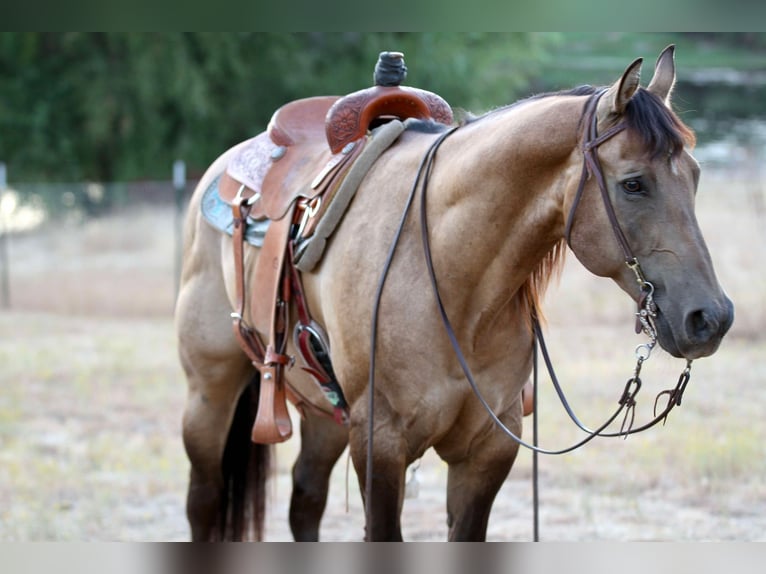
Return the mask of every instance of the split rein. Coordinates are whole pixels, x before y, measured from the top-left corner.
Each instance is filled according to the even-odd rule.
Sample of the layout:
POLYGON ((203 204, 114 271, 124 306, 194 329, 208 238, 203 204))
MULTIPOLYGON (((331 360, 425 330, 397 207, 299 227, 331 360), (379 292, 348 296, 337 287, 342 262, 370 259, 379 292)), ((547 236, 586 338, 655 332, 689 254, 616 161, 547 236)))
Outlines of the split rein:
MULTIPOLYGON (((555 390, 567 413, 573 421, 587 436, 569 447, 557 450, 545 449, 525 441, 508 428, 494 412, 480 391, 460 346, 442 301, 435 275, 429 242, 426 203, 426 191, 433 165, 436 150, 453 129, 433 144, 416 179, 422 181, 420 222, 427 269, 443 324, 462 370, 474 393, 494 422, 502 431, 520 445, 538 453, 554 455, 569 453, 598 437, 623 437, 643 431, 665 421, 671 410, 680 405, 683 393, 690 378, 691 361, 688 361, 674 388, 663 391, 655 398, 654 419, 643 425, 634 429, 636 397, 642 386, 640 375, 643 363, 648 359, 657 341, 655 324, 656 308, 653 298, 654 286, 645 280, 637 260, 633 255, 617 223, 616 216, 610 218, 616 233, 622 237, 621 243, 626 253, 626 263, 634 272, 641 285, 642 294, 639 300, 639 310, 636 314, 638 323, 651 340, 647 343, 636 347, 636 364, 633 375, 626 383, 616 410, 604 423, 594 430, 587 427, 580 421, 569 404, 555 373, 538 319, 533 315, 533 330, 555 390), (622 424, 618 432, 605 432, 622 413, 622 424), (664 409, 658 413, 657 409, 660 399, 667 395, 668 401, 664 409)), ((606 211, 615 214, 608 197, 595 150, 598 145, 625 128, 620 124, 599 138, 586 140, 586 161, 577 195, 570 214, 567 230, 571 228, 572 217, 587 178, 587 170, 595 173, 605 201, 609 203, 606 211)), ((598 98, 591 99, 593 113, 598 98)), ((595 113, 593 124, 595 130, 595 113)))
MULTIPOLYGON (((609 196, 597 153, 598 146, 626 128, 625 124, 619 123, 598 136, 596 110, 598 102, 605 90, 593 94, 587 103, 583 115, 585 130, 582 147, 584 157, 581 179, 566 224, 565 237, 568 243, 575 212, 588 179, 591 175, 596 179, 611 226, 625 258, 625 263, 634 273, 641 290, 638 303, 636 332, 644 332, 650 339, 648 343, 638 345, 635 352, 636 363, 632 376, 627 380, 615 411, 605 422, 595 429, 590 429, 582 423, 568 403, 554 370, 537 316, 533 313, 533 331, 555 390, 570 419, 588 436, 568 447, 557 450, 545 449, 525 441, 508 428, 494 412, 480 391, 460 346, 442 301, 435 275, 429 242, 426 203, 426 192, 437 152, 444 140, 457 130, 457 126, 442 133, 433 143, 422 160, 393 241, 380 279, 373 309, 369 379, 369 398, 367 475, 366 494, 368 501, 372 495, 371 485, 374 420, 374 377, 378 314, 382 292, 395 251, 419 184, 421 188, 420 205, 420 225, 426 265, 439 311, 447 334, 462 370, 473 391, 495 424, 515 442, 537 453, 556 455, 568 453, 599 437, 624 437, 641 432, 666 421, 671 411, 682 402, 683 395, 691 376, 691 359, 687 363, 674 387, 660 392, 655 399, 653 420, 634 428, 636 398, 642 386, 641 369, 657 342, 655 320, 657 308, 653 298, 654 286, 647 280, 620 226, 609 196), (621 414, 623 418, 619 431, 606 432, 621 414), (657 410, 663 397, 667 400, 663 410, 657 410)), ((534 364, 535 380, 537 376, 537 360, 534 364)))

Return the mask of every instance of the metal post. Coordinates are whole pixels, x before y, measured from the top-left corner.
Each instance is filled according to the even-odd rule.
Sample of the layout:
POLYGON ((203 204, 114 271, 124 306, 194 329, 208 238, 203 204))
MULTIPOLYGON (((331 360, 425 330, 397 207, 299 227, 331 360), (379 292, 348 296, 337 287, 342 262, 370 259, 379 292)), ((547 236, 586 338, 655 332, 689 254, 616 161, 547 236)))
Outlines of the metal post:
POLYGON ((184 160, 176 160, 173 165, 173 184, 175 191, 175 296, 177 297, 180 286, 181 267, 182 255, 182 225, 183 203, 186 187, 186 168, 184 160))
MULTIPOLYGON (((6 220, 6 214, 0 209, 0 296, 2 308, 6 309, 10 309, 10 279, 8 249, 8 242, 7 238, 9 227, 6 220)), ((0 162, 0 207, 3 205, 3 201, 7 186, 7 171, 5 163, 0 162)))

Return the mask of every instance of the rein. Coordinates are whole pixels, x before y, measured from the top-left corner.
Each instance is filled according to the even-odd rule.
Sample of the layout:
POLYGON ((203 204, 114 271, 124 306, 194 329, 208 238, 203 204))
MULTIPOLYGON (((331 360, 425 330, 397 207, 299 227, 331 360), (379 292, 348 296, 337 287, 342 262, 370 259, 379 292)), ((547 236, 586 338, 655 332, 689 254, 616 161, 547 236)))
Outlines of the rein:
POLYGON ((582 148, 584 157, 581 178, 565 227, 565 239, 569 245, 575 212, 590 176, 594 177, 599 187, 606 212, 627 266, 634 274, 641 290, 636 315, 637 334, 643 330, 651 340, 636 347, 636 365, 632 376, 627 380, 615 411, 606 421, 594 430, 587 427, 577 417, 566 398, 554 370, 537 316, 534 310, 532 320, 534 339, 535 414, 537 391, 537 348, 539 347, 555 390, 564 408, 572 420, 587 436, 569 447, 555 450, 542 448, 537 444, 537 413, 535 419, 533 444, 526 442, 507 427, 494 412, 480 391, 460 346, 442 301, 437 282, 431 254, 426 207, 426 192, 438 149, 447 137, 457 130, 458 125, 443 133, 432 143, 421 162, 386 260, 375 297, 373 309, 369 375, 368 432, 365 499, 366 525, 372 525, 371 503, 372 495, 374 415, 374 378, 378 315, 382 292, 390 267, 419 183, 421 184, 420 209, 421 235, 426 266, 437 304, 445 329, 462 370, 474 393, 495 424, 514 441, 537 454, 559 455, 573 451, 597 437, 625 437, 646 430, 666 420, 673 408, 681 405, 683 394, 690 379, 691 359, 686 365, 674 387, 660 392, 654 400, 654 419, 634 429, 636 398, 642 386, 640 371, 658 340, 654 320, 658 311, 653 299, 654 286, 647 281, 620 225, 609 195, 597 152, 599 146, 626 128, 626 123, 619 123, 598 136, 596 108, 605 89, 590 96, 583 113, 584 134, 582 148), (623 418, 619 432, 605 431, 622 414, 623 418), (657 408, 663 396, 667 398, 666 406, 658 413, 657 408))
POLYGON ((689 359, 674 388, 660 392, 655 400, 654 411, 655 418, 648 423, 633 429, 635 410, 635 397, 641 386, 640 372, 644 361, 648 359, 657 341, 657 335, 654 321, 657 311, 653 298, 654 286, 646 280, 637 258, 634 254, 620 225, 609 195, 597 152, 600 145, 625 129, 626 125, 622 122, 612 127, 599 136, 597 132, 597 104, 607 89, 602 89, 589 98, 583 113, 583 123, 586 129, 582 146, 584 159, 582 172, 575 198, 569 213, 565 229, 565 240, 571 245, 570 237, 575 212, 583 193, 587 179, 592 175, 597 181, 605 209, 615 236, 623 252, 625 264, 634 274, 641 290, 638 302, 636 333, 644 331, 651 341, 636 347, 636 365, 633 376, 627 382, 619 403, 628 408, 619 433, 606 433, 589 429, 582 424, 567 402, 554 371, 537 316, 533 314, 533 328, 549 374, 563 406, 574 423, 582 430, 592 436, 615 437, 638 433, 666 420, 669 413, 676 406, 680 406, 683 394, 690 378, 691 362, 689 359), (664 410, 657 415, 657 406, 663 396, 668 396, 668 402, 664 410))
MULTIPOLYGON (((431 171, 433 163, 433 157, 443 141, 457 129, 457 125, 440 135, 429 148, 419 166, 416 178, 410 191, 397 229, 386 259, 375 296, 372 316, 369 379, 368 418, 368 433, 366 468, 365 501, 365 518, 368 529, 372 523, 371 501, 372 496, 374 417, 375 393, 374 382, 375 364, 379 309, 383 290, 397 246, 399 241, 420 180, 423 175, 425 168, 427 175, 431 171)), ((423 189, 425 192, 425 180, 423 189)))
POLYGON ((584 189, 588 173, 595 174, 614 229, 626 255, 626 264, 635 272, 644 292, 640 298, 638 318, 642 327, 650 337, 650 342, 638 346, 636 350, 637 363, 632 377, 628 380, 618 401, 618 408, 604 423, 594 430, 589 429, 578 418, 569 404, 554 371, 537 316, 533 311, 533 329, 556 392, 569 416, 588 436, 568 447, 556 450, 543 448, 525 441, 508 428, 494 412, 480 391, 460 346, 442 301, 435 275, 430 248, 426 204, 426 192, 438 147, 451 132, 446 133, 432 145, 425 157, 416 178, 416 183, 422 179, 421 207, 420 211, 421 233, 427 269, 443 324, 462 370, 474 393, 497 426, 518 444, 538 453, 556 455, 568 453, 582 446, 597 437, 624 437, 647 429, 666 419, 672 409, 679 405, 690 376, 691 361, 687 361, 687 365, 674 388, 660 392, 655 401, 655 415, 652 421, 634 429, 636 397, 642 386, 640 372, 644 361, 648 359, 657 339, 653 319, 656 315, 656 307, 653 301, 653 286, 643 279, 643 273, 621 230, 607 192, 604 178, 596 152, 598 146, 624 129, 624 124, 616 125, 599 137, 596 136, 596 120, 595 109, 602 92, 593 95, 586 105, 584 119, 590 126, 583 145, 585 157, 582 176, 567 226, 570 230, 573 213, 584 189), (607 428, 618 418, 621 413, 624 418, 619 432, 606 432, 607 428), (656 412, 660 397, 668 395, 668 403, 660 413, 656 412))

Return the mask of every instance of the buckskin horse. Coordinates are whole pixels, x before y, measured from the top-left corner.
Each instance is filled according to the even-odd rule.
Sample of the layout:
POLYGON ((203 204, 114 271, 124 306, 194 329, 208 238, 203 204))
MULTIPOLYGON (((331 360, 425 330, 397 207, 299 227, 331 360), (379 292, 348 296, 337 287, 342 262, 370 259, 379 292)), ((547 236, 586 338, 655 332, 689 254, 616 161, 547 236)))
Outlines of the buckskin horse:
MULTIPOLYGON (((300 411, 301 451, 294 465, 290 523, 295 540, 317 540, 332 468, 347 445, 364 495, 367 540, 399 540, 406 468, 432 447, 448 465, 447 514, 450 540, 484 540, 491 506, 517 455, 518 443, 496 429, 496 419, 519 437, 522 425, 522 391, 532 372, 534 335, 532 321, 549 277, 560 265, 567 246, 592 274, 612 279, 636 304, 660 346, 673 356, 689 361, 714 354, 733 320, 733 306, 719 284, 693 209, 700 168, 691 155, 695 135, 671 109, 670 99, 675 79, 674 49, 670 45, 659 57, 647 88, 640 87, 641 58, 631 63, 613 85, 599 89, 587 87, 535 96, 448 127, 416 118, 370 166, 315 267, 276 284, 277 294, 300 283, 300 296, 282 296, 281 332, 290 334, 302 313, 310 312, 314 350, 321 347, 331 356, 323 362, 344 401, 332 404, 314 376, 312 365, 290 365, 300 354, 298 337, 283 336, 281 346, 255 358, 243 350, 243 335, 274 343, 253 315, 260 302, 248 298, 243 286, 255 285, 271 264, 257 266, 267 247, 256 247, 209 224, 201 214, 204 192, 217 184, 247 143, 234 146, 211 165, 192 196, 186 223, 183 268, 176 317, 180 358, 188 381, 188 397, 183 418, 183 438, 191 466, 187 511, 193 540, 261 539, 263 530, 264 490, 271 443, 290 437, 290 420, 271 408, 273 439, 255 442, 256 409, 276 405, 285 391, 300 411), (464 375, 469 369, 484 405, 464 375)), ((301 152, 325 155, 319 160, 293 162, 280 177, 296 188, 316 179, 320 167, 333 155, 324 141, 301 152)), ((262 195, 238 196, 233 208, 257 206, 268 198, 265 182, 262 195)), ((275 158, 285 150, 270 142, 275 158)), ((304 196, 301 209, 313 213, 304 196)))

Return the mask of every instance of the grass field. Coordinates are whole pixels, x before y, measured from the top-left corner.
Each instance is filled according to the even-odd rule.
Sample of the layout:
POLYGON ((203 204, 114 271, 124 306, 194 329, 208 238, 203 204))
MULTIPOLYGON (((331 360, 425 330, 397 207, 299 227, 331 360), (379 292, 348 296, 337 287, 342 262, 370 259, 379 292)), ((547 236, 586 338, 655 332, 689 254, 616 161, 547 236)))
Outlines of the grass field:
MULTIPOLYGON (((172 213, 137 209, 71 227, 52 227, 10 238, 12 308, 0 314, 0 541, 98 540, 141 541, 183 540, 189 537, 183 509, 188 468, 180 438, 180 420, 185 394, 173 333, 174 257, 172 213)), ((716 356, 695 362, 683 406, 672 414, 667 424, 626 440, 599 440, 570 455, 541 458, 541 539, 546 540, 766 540, 766 423, 765 302, 766 266, 758 248, 766 239, 763 178, 757 170, 704 170, 697 211, 721 280, 738 309, 734 327, 716 356)), ((632 333, 632 305, 613 284, 587 275, 572 256, 559 286, 552 287, 547 302, 549 343, 559 374, 575 407, 587 424, 594 426, 611 410, 634 366, 633 348, 642 340, 632 333)), ((444 491, 447 468, 430 452, 419 465, 419 495, 404 502, 404 536, 411 540, 441 540, 446 536, 444 491)), ((490 540, 530 540, 532 535, 531 455, 524 450, 498 498, 488 531, 490 540)), ((362 509, 353 469, 347 472, 345 455, 334 472, 330 501, 322 532, 325 540, 362 540, 362 509)), ((290 488, 288 472, 299 445, 296 437, 280 448, 267 526, 267 540, 290 540, 286 517, 290 488)), ((578 437, 547 384, 541 385, 540 442, 553 448, 567 445, 578 437)), ((683 364, 659 352, 643 367, 644 388, 636 417, 648 419, 655 393, 674 384, 683 364)))

